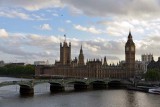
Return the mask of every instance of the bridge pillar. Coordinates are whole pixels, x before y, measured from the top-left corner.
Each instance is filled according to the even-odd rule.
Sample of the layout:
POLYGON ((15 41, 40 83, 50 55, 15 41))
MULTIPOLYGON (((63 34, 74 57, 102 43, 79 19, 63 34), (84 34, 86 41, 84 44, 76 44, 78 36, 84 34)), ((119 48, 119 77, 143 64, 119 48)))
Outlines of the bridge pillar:
POLYGON ((50 92, 52 93, 57 92, 61 92, 65 90, 64 86, 60 85, 62 84, 54 83, 50 83, 50 92))
POLYGON ((87 90, 88 89, 88 85, 87 84, 75 83, 74 86, 74 90, 76 91, 80 91, 87 90))
POLYGON ((20 85, 20 95, 23 96, 33 96, 34 94, 34 88, 26 85, 20 85))

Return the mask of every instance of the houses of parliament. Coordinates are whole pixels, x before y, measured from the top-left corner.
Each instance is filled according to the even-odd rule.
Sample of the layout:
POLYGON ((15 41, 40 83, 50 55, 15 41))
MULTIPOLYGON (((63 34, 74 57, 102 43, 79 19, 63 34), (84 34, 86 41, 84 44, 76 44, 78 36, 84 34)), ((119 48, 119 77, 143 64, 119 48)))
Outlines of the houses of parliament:
POLYGON ((133 41, 132 37, 131 32, 129 32, 128 39, 125 45, 125 59, 124 63, 121 63, 117 65, 109 65, 108 66, 106 57, 104 57, 103 61, 98 59, 88 60, 87 60, 85 64, 83 50, 82 46, 81 46, 78 58, 76 58, 73 60, 71 60, 71 43, 68 44, 66 40, 66 38, 63 43, 60 43, 60 61, 55 61, 55 64, 52 66, 36 66, 35 74, 36 76, 41 75, 51 76, 55 75, 68 77, 72 77, 85 78, 83 77, 90 78, 129 78, 134 76, 135 74, 135 44, 133 41))

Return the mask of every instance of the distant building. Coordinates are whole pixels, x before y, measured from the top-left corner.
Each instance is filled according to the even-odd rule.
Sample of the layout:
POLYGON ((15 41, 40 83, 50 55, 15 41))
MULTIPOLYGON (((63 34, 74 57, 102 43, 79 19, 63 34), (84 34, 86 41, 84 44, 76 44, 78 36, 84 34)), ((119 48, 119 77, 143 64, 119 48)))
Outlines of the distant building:
POLYGON ((84 61, 84 56, 82 46, 81 46, 79 55, 78 59, 76 58, 73 60, 71 60, 71 43, 67 44, 66 39, 65 39, 63 43, 64 44, 60 43, 60 61, 55 61, 55 64, 52 66, 37 66, 35 70, 35 74, 36 76, 41 75, 47 75, 49 76, 54 75, 58 75, 70 77, 78 77, 101 78, 129 78, 134 77, 135 73, 135 50, 135 45, 132 38, 131 32, 129 32, 128 39, 125 45, 125 61, 126 62, 115 65, 113 64, 108 65, 106 58, 105 56, 103 61, 99 59, 91 59, 87 60, 86 65, 84 61))
POLYGON ((26 64, 22 62, 18 62, 20 63, 9 63, 5 65, 19 66, 24 66, 26 64))
POLYGON ((4 62, 5 61, 0 61, 0 67, 3 67, 5 65, 4 62))
POLYGON ((147 69, 158 69, 160 72, 160 57, 158 57, 158 61, 154 61, 154 58, 152 58, 152 61, 148 64, 147 69))
POLYGON ((151 62, 152 60, 153 55, 151 54, 145 54, 141 55, 141 60, 145 62, 151 62))
POLYGON ((34 65, 36 66, 43 65, 48 65, 49 64, 48 60, 46 61, 34 61, 34 65))
POLYGON ((141 57, 142 63, 141 61, 142 65, 142 67, 145 74, 147 72, 147 68, 148 64, 152 61, 153 57, 153 54, 145 54, 141 55, 141 57))

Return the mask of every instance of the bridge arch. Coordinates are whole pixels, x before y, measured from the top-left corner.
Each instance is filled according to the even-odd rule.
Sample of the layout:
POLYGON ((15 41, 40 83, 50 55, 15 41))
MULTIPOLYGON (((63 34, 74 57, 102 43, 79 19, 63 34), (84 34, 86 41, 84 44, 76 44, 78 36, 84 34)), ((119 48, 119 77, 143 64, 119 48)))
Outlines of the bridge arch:
POLYGON ((112 80, 108 82, 108 88, 121 88, 122 86, 122 84, 120 80, 112 80))
POLYGON ((68 82, 68 84, 73 84, 74 86, 74 88, 76 91, 80 91, 85 90, 89 87, 88 86, 84 81, 71 81, 73 82, 68 82))
POLYGON ((57 92, 61 92, 65 90, 64 85, 60 84, 62 83, 54 82, 50 82, 50 92, 52 93, 57 92))
POLYGON ((34 87, 33 87, 29 85, 23 84, 19 84, 20 86, 20 91, 19 89, 20 95, 25 96, 33 96, 34 94, 34 87))
POLYGON ((98 89, 106 89, 107 87, 107 83, 105 81, 101 80, 96 80, 91 82, 90 83, 90 84, 92 88, 97 90, 98 89))
POLYGON ((85 82, 81 81, 71 81, 66 84, 87 84, 85 82))

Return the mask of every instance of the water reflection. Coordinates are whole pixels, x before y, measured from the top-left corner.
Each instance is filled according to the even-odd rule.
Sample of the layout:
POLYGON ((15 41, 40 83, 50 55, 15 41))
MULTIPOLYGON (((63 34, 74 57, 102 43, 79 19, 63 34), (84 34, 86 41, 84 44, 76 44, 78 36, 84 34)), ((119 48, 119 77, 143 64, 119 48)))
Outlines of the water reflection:
POLYGON ((126 107, 139 107, 138 104, 138 103, 135 97, 136 97, 136 96, 134 91, 126 91, 126 99, 125 97, 126 101, 126 107))

